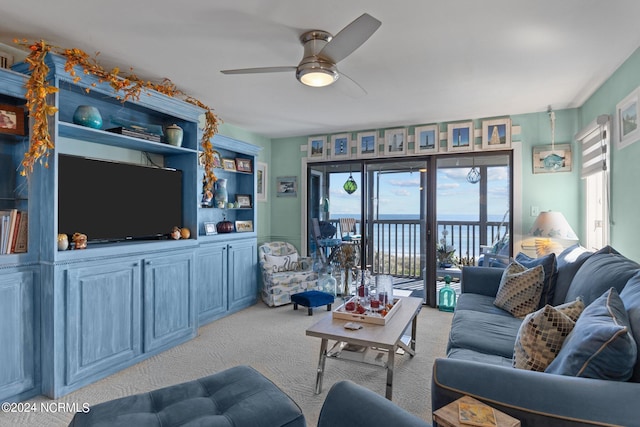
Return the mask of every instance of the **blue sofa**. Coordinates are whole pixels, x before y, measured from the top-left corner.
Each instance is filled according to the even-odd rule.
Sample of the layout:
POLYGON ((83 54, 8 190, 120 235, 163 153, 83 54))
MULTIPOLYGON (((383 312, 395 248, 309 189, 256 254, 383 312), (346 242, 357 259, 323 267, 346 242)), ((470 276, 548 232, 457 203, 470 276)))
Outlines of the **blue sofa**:
MULTIPOLYGON (((522 257, 523 263, 530 267, 542 263, 545 273, 545 286, 539 308, 547 304, 555 306, 582 298, 585 308, 575 324, 574 335, 578 334, 578 323, 582 325, 581 333, 595 326, 596 321, 586 314, 596 311, 606 296, 619 295, 622 315, 628 316, 628 327, 624 333, 628 343, 628 362, 632 372, 620 380, 596 378, 594 374, 560 375, 552 367, 560 357, 560 353, 543 372, 513 368, 514 346, 523 319, 517 318, 493 304, 503 275, 503 269, 488 267, 468 267, 463 270, 461 283, 462 291, 453 317, 446 358, 439 358, 434 361, 431 392, 433 411, 465 395, 470 395, 520 420, 523 426, 640 425, 640 359, 637 346, 640 341, 640 264, 626 258, 610 247, 591 253, 576 245, 564 251, 556 258, 553 254, 540 261, 522 257)), ((615 368, 621 363, 613 359, 605 368, 615 368)), ((570 333, 562 345, 562 351, 572 337, 570 333)), ((586 337, 576 337, 588 342, 591 338, 587 332, 586 337)), ((573 350, 569 347, 564 355, 573 350)))

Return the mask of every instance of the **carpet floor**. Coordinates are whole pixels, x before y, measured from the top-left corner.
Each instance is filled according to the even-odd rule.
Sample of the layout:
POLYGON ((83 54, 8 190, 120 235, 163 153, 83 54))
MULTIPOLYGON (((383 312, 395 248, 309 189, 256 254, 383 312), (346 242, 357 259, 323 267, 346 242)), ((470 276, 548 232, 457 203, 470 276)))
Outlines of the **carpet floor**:
MULTIPOLYGON (((315 426, 327 392, 334 383, 347 378, 382 395, 385 391, 386 371, 380 367, 330 360, 326 363, 322 394, 314 395, 315 377, 321 339, 305 336, 305 330, 324 316, 332 315, 322 307, 314 310, 314 316, 308 316, 306 309, 294 311, 291 305, 271 308, 260 302, 253 306, 201 327, 196 338, 87 386, 56 400, 40 396, 27 401, 37 405, 41 402, 71 404, 80 407, 86 403, 92 405, 120 397, 144 392, 202 377, 238 365, 250 365, 274 382, 300 406, 309 426, 315 426)), ((433 360, 444 356, 452 315, 424 305, 418 317, 416 356, 412 358, 407 355, 397 356, 394 377, 393 402, 425 420, 431 420, 431 405, 430 388, 433 360)), ((0 413, 0 426, 66 426, 74 415, 63 410, 56 412, 42 412, 0 413)))

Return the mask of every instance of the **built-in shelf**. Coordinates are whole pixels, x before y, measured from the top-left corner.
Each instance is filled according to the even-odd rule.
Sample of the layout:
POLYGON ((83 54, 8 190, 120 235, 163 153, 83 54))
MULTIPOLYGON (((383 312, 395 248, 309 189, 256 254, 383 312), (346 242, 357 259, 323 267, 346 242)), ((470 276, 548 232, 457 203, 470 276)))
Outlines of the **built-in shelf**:
POLYGON ((129 149, 166 155, 177 154, 195 153, 197 151, 186 148, 175 146, 160 142, 156 142, 150 141, 106 131, 60 121, 59 124, 59 136, 66 137, 106 145, 118 147, 125 147, 129 149))

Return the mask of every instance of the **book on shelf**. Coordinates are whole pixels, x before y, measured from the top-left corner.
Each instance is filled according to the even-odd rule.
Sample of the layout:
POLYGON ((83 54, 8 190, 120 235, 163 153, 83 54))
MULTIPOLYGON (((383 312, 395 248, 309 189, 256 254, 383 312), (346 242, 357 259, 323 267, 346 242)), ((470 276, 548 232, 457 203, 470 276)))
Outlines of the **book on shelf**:
POLYGON ((19 211, 19 221, 16 227, 17 231, 16 235, 16 239, 14 248, 12 252, 17 254, 18 253, 26 253, 28 249, 28 215, 27 211, 19 211))
POLYGON ((459 402, 459 419, 461 424, 473 426, 486 427, 496 427, 497 423, 494 410, 490 406, 480 403, 459 402))
POLYGON ((27 214, 25 211, 19 211, 15 209, 0 211, 0 254, 6 254, 26 252, 26 237, 28 225, 27 214))
POLYGON ((139 130, 134 130, 123 127, 118 127, 107 129, 107 131, 110 132, 132 137, 134 137, 154 142, 161 142, 161 138, 159 135, 153 134, 139 130))

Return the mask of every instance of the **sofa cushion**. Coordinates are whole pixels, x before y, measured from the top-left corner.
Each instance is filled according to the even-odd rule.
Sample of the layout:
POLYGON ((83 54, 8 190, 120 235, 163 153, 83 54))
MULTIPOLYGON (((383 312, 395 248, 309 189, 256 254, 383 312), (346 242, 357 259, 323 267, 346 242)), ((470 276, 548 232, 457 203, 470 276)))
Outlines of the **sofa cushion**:
POLYGON ((567 292, 576 273, 582 265, 593 253, 578 244, 576 244, 562 251, 557 257, 557 268, 558 272, 554 296, 552 303, 552 305, 556 306, 567 301, 566 298, 567 292))
POLYGON ((584 309, 584 305, 580 299, 557 308, 547 304, 541 309, 526 316, 518 332, 515 343, 513 361, 514 368, 543 372, 558 354, 566 338, 573 329, 580 312, 584 309))
MULTIPOLYGON (((627 283, 620 295, 628 315, 632 333, 636 344, 640 346, 640 272, 634 275, 627 283)), ((631 381, 635 382, 640 382, 640 352, 639 350, 631 381)))
POLYGON ((447 353, 447 358, 452 359, 456 359, 468 361, 471 361, 512 368, 512 359, 508 357, 504 357, 491 354, 482 353, 477 351, 467 349, 455 348, 447 353))
POLYGON ((629 319, 624 305, 615 288, 611 288, 585 308, 556 358, 548 367, 545 372, 555 374, 610 380, 626 381, 631 377, 637 356, 637 347, 630 331, 629 319))
POLYGON ((544 279, 543 286, 538 308, 542 308, 548 304, 552 304, 555 292, 558 271, 557 270, 557 261, 555 252, 539 258, 532 258, 523 253, 519 253, 514 260, 528 268, 534 267, 538 265, 542 265, 544 270, 544 279))
POLYGON ((494 305, 495 296, 490 296, 468 293, 462 293, 458 298, 456 304, 456 311, 467 310, 471 310, 484 313, 488 313, 511 318, 514 318, 510 313, 494 305))
POLYGON ((528 314, 536 310, 540 299, 544 278, 544 271, 541 265, 528 269, 517 262, 513 262, 504 270, 500 284, 494 303, 497 306, 509 312, 515 317, 522 318, 528 314))
POLYGON ((566 297, 567 300, 574 300, 581 295, 586 306, 599 297, 613 285, 619 293, 628 281, 640 268, 639 264, 625 257, 610 247, 605 247, 595 253, 586 260, 580 268, 573 279, 566 297))
POLYGON ((455 312, 451 327, 447 351, 457 347, 500 356, 512 359, 515 339, 522 320, 515 317, 478 312, 470 310, 464 310, 455 312))

